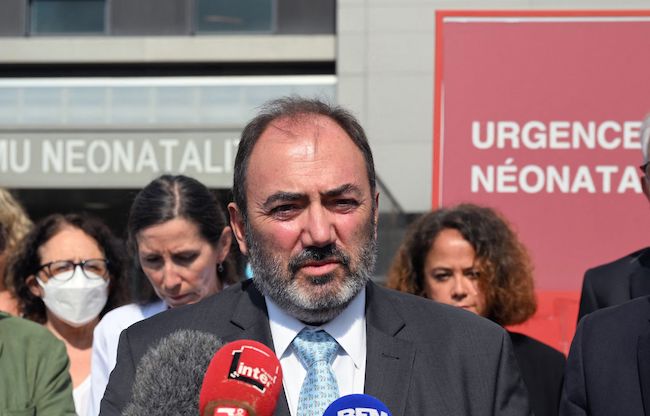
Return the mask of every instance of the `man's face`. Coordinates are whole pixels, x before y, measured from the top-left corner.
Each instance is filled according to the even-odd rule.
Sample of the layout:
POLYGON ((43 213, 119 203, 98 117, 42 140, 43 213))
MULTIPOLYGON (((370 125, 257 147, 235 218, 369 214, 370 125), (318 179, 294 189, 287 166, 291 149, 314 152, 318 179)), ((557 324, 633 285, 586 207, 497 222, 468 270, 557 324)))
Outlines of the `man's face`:
POLYGON ((236 204, 230 204, 231 221, 242 252, 248 254, 253 269, 255 285, 286 311, 300 320, 309 323, 327 322, 340 313, 366 284, 372 272, 376 255, 376 208, 377 196, 371 193, 363 155, 350 138, 335 122, 324 116, 310 115, 291 120, 282 118, 271 123, 255 145, 249 160, 246 183, 247 219, 245 224, 236 204))

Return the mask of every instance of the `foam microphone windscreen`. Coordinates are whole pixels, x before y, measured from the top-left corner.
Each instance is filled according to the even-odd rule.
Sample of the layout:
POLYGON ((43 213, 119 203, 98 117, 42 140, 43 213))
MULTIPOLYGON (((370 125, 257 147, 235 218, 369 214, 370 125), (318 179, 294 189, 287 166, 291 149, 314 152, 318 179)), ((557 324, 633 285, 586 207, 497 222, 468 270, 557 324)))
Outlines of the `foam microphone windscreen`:
POLYGON ((226 344, 215 354, 211 361, 204 377, 199 400, 200 415, 205 416, 229 415, 244 416, 272 416, 282 387, 282 372, 280 362, 270 348, 256 341, 248 340, 240 340, 226 344))
POLYGON ((351 394, 349 395, 343 396, 331 403, 325 411, 323 416, 392 416, 386 405, 376 398, 372 396, 364 394, 351 394))
POLYGON ((123 411, 122 416, 196 416, 200 388, 204 374, 214 354, 224 344, 215 336, 207 333, 194 330, 180 330, 165 337, 143 355, 137 367, 132 389, 132 400, 123 411))

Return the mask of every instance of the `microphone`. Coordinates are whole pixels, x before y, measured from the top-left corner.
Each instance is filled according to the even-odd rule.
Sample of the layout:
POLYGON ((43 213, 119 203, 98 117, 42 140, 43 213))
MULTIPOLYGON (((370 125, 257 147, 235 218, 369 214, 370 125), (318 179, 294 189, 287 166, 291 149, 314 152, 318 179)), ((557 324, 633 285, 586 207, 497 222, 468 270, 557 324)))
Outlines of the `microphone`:
POLYGON ((343 396, 331 403, 324 412, 323 416, 392 416, 386 405, 376 398, 372 396, 364 394, 352 394, 343 396))
POLYGON ((122 416, 166 416, 170 415, 183 416, 196 416, 198 405, 199 390, 205 372, 211 359, 215 353, 223 344, 220 339, 213 335, 195 330, 179 330, 162 339, 158 344, 147 351, 142 357, 136 369, 132 390, 132 400, 122 412, 122 416))
POLYGON ((201 416, 272 416, 276 406, 278 397, 282 387, 282 369, 279 361, 271 349, 257 341, 249 340, 238 340, 225 345, 215 354, 210 363, 204 377, 199 398, 199 408, 201 416))

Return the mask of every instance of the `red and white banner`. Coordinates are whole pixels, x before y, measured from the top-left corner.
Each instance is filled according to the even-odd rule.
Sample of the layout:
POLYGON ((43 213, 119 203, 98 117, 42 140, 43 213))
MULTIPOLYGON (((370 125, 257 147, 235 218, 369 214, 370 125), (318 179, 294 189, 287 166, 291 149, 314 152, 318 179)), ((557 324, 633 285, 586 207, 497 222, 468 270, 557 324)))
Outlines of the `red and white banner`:
POLYGON ((615 259, 650 244, 650 209, 641 191, 639 166, 642 162, 639 135, 642 120, 650 111, 650 11, 504 11, 437 11, 434 134, 433 208, 470 201, 496 208, 510 220, 533 257, 540 305, 537 316, 520 329, 566 352, 575 329, 579 292, 586 269, 615 259))

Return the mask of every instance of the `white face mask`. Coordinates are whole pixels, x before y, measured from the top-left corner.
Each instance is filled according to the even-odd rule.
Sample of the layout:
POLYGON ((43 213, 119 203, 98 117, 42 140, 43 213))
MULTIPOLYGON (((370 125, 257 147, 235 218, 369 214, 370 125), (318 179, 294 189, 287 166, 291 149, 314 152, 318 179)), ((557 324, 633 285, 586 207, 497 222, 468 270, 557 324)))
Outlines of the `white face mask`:
POLYGON ((85 272, 97 278, 88 279, 84 274, 80 266, 76 266, 72 277, 68 280, 63 282, 50 278, 45 284, 37 277, 36 279, 43 290, 43 295, 42 299, 48 309, 59 318, 72 326, 77 327, 83 326, 97 317, 106 304, 108 297, 108 288, 109 282, 100 277, 89 272, 85 272))

